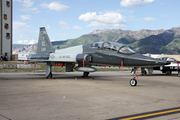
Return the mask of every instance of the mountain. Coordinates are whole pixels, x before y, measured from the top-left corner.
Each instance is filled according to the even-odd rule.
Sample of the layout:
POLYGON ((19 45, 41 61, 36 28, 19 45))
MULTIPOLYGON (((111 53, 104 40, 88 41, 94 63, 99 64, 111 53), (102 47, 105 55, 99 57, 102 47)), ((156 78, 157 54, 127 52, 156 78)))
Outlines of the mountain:
POLYGON ((35 53, 37 49, 37 44, 29 45, 24 45, 20 44, 22 45, 17 44, 13 44, 12 52, 13 50, 12 54, 17 54, 23 52, 35 53))
MULTIPOLYGON (((37 43, 35 44, 29 45, 17 44, 13 44, 12 51, 13 49, 13 54, 17 54, 21 52, 27 52, 32 53, 36 53, 37 47, 37 43)), ((52 42, 51 42, 53 46, 56 45, 62 44, 68 41, 54 41, 52 42)))
POLYGON ((125 44, 129 44, 133 43, 138 40, 141 39, 145 38, 151 35, 156 35, 160 34, 164 32, 164 30, 155 30, 157 31, 151 30, 147 30, 143 29, 139 31, 134 31, 117 29, 105 29, 103 30, 96 30, 89 33, 90 34, 83 35, 80 37, 75 39, 71 39, 69 40, 65 43, 61 45, 57 45, 54 47, 58 47, 62 48, 70 46, 74 46, 76 45, 88 43, 100 41, 110 41, 117 42, 125 44))
MULTIPOLYGON (((180 27, 175 27, 168 30, 162 30, 164 29, 156 30, 148 30, 144 29, 137 31, 125 30, 117 29, 113 29, 95 30, 93 31, 88 34, 83 35, 78 38, 74 39, 70 39, 65 41, 58 41, 52 42, 53 47, 56 48, 63 48, 82 44, 94 42, 103 41, 111 41, 125 44, 133 49, 138 52, 143 54, 147 53, 156 54, 163 54, 161 53, 168 54, 179 54, 180 52, 180 27)), ((31 45, 19 45, 15 44, 17 45, 13 45, 13 53, 24 52, 34 52, 37 48, 37 44, 31 45)))
POLYGON ((144 53, 159 54, 179 54, 180 52, 180 27, 178 28, 174 28, 167 30, 160 34, 156 35, 152 35, 148 37, 141 39, 135 42, 130 45, 127 45, 131 47, 136 51, 140 53, 146 54, 144 53))

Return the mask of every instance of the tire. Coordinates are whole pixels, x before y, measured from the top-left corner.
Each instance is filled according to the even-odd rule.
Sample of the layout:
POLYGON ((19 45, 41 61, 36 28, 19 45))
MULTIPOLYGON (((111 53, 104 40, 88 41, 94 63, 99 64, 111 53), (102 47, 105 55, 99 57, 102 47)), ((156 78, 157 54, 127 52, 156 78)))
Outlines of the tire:
POLYGON ((171 75, 172 71, 166 71, 167 76, 168 75, 171 75))
POLYGON ((147 74, 146 70, 143 70, 142 72, 142 76, 148 75, 147 74))
POLYGON ((88 77, 89 73, 90 72, 84 72, 83 75, 83 77, 88 77))
POLYGON ((166 73, 166 70, 162 70, 162 73, 166 73))
POLYGON ((50 72, 48 76, 45 78, 49 79, 52 78, 52 72, 50 72))
POLYGON ((132 86, 136 86, 137 84, 137 80, 134 78, 130 80, 130 85, 132 86))
POLYGON ((180 78, 180 71, 178 71, 178 75, 180 78))
POLYGON ((52 78, 52 73, 51 71, 49 77, 52 78))

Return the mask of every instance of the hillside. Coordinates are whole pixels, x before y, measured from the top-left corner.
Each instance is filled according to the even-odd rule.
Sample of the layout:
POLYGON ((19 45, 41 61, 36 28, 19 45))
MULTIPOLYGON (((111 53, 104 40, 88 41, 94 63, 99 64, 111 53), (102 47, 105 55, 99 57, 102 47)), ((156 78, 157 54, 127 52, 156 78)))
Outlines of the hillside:
POLYGON ((131 47, 136 51, 140 53, 146 54, 144 53, 159 54, 179 54, 180 52, 180 27, 178 28, 173 28, 169 30, 167 30, 160 34, 156 35, 152 35, 148 37, 141 39, 137 41, 132 44, 128 45, 129 46, 131 47))
POLYGON ((37 49, 37 44, 29 45, 24 45, 20 44, 22 45, 17 44, 13 44, 13 48, 12 49, 13 53, 11 54, 17 54, 23 52, 35 53, 37 49))
MULTIPOLYGON (((13 54, 17 54, 21 52, 27 52, 32 53, 36 53, 37 47, 37 42, 36 44, 30 45, 15 44, 13 44, 13 49, 12 47, 13 53, 13 54)), ((66 42, 68 41, 53 41, 55 42, 51 42, 53 46, 65 43, 66 42)))
MULTIPOLYGON (((54 48, 58 48, 56 47, 63 48, 78 45, 88 43, 100 41, 111 41, 125 44, 130 47, 134 49, 136 51, 143 54, 147 53, 156 54, 163 54, 161 53, 168 54, 180 54, 180 27, 175 27, 177 28, 172 28, 168 30, 162 30, 164 29, 156 30, 149 30, 143 29, 139 31, 135 31, 116 29, 111 29, 97 30, 93 31, 88 34, 83 35, 78 38, 74 39, 70 39, 65 41, 58 41, 52 42, 54 48)), ((35 44, 33 45, 22 45, 16 46, 18 45, 13 45, 13 53, 22 52, 35 52, 35 49, 37 49, 37 45, 35 44)))
POLYGON ((164 30, 147 30, 143 29, 139 31, 134 31, 126 30, 126 31, 119 29, 106 29, 102 30, 96 30, 89 33, 90 34, 83 35, 80 37, 75 39, 71 39, 69 40, 65 43, 61 45, 57 45, 54 47, 58 47, 62 48, 70 46, 74 46, 76 45, 88 43, 100 41, 110 41, 117 42, 125 44, 129 44, 133 43, 138 40, 141 39, 145 38, 151 35, 156 35, 160 34, 164 32, 164 30))

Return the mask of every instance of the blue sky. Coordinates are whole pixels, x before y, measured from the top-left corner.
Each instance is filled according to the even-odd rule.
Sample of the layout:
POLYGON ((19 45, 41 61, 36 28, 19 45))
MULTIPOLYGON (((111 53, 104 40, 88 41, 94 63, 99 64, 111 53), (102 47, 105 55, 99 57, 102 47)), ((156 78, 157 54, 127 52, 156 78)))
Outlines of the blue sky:
POLYGON ((51 41, 55 41, 71 39, 77 38, 82 35, 87 34, 94 30, 101 29, 115 29, 130 30, 137 31, 143 29, 148 29, 152 30, 163 29, 167 30, 173 27, 180 27, 180 17, 179 13, 180 9, 180 0, 13 0, 13 44, 30 44, 37 43, 39 34, 39 28, 45 26, 51 41))

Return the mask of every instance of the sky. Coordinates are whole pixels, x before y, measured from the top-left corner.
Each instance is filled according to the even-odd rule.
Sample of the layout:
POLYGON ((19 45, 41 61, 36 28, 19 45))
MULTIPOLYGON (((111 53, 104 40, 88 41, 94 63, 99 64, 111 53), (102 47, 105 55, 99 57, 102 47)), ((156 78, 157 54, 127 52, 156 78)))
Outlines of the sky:
POLYGON ((39 27, 45 27, 51 41, 57 41, 77 38, 85 34, 89 34, 93 30, 113 29, 117 29, 137 31, 142 29, 146 29, 155 30, 162 29, 167 30, 173 27, 180 27, 180 17, 179 13, 180 9, 180 0, 13 0, 13 44, 33 44, 38 42, 39 32, 39 27))

